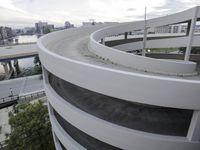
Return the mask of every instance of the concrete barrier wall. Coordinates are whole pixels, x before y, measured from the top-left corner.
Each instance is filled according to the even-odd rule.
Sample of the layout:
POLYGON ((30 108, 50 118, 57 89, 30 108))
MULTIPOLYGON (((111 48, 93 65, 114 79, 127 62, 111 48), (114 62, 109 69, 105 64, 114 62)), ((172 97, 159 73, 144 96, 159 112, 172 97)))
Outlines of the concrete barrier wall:
MULTIPOLYGON (((153 59, 141 56, 132 55, 115 49, 116 48, 124 50, 126 48, 133 50, 142 49, 142 42, 140 42, 125 44, 126 46, 122 45, 112 48, 106 46, 99 43, 98 41, 105 37, 134 30, 143 29, 144 21, 140 21, 136 22, 130 23, 125 23, 102 29, 95 32, 90 36, 90 40, 89 47, 90 51, 96 54, 101 57, 108 59, 113 62, 127 66, 133 68, 145 71, 165 74, 176 75, 182 75, 195 74, 196 64, 191 62, 177 61, 163 60, 153 59)), ((159 18, 153 19, 147 21, 147 27, 153 27, 175 23, 185 22, 192 19, 195 11, 200 8, 197 7, 183 12, 167 16, 159 18)), ((173 38, 167 39, 152 40, 147 42, 147 48, 180 47, 186 47, 188 43, 190 37, 178 37, 174 39, 173 38)), ((199 40, 200 38, 199 36, 194 38, 194 42, 193 40, 192 46, 200 46, 199 40)))
MULTIPOLYGON (((90 42, 89 48, 91 52, 92 52, 104 58, 106 58, 113 62, 139 70, 149 72, 165 74, 172 75, 191 75, 195 74, 196 64, 197 63, 185 61, 162 60, 155 59, 141 56, 132 54, 117 50, 113 48, 107 47, 98 43, 96 43, 90 42)), ((137 44, 133 46, 138 46, 137 44)), ((138 42, 139 44, 140 46, 140 42, 138 42)))

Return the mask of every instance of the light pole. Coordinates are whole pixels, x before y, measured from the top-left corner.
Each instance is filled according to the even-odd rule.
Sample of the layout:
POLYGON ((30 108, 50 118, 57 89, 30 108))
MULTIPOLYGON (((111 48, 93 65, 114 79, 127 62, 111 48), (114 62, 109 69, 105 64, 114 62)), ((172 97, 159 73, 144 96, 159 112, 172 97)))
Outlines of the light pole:
POLYGON ((146 47, 147 33, 147 25, 146 16, 146 12, 147 8, 145 6, 145 10, 144 21, 144 30, 143 43, 142 56, 145 56, 146 47))

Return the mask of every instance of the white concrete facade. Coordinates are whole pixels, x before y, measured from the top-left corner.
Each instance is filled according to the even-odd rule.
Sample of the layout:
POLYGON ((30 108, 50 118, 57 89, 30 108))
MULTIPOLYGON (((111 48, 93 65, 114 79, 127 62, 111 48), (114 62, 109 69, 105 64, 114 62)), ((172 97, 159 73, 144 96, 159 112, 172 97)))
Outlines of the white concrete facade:
MULTIPOLYGON (((99 26, 78 28, 55 32, 47 35, 39 39, 38 44, 40 49, 39 54, 41 60, 44 67, 45 88, 49 103, 50 116, 55 143, 57 149, 61 149, 58 140, 62 143, 65 148, 70 150, 81 149, 88 149, 71 137, 63 128, 56 119, 52 110, 53 109, 68 122, 75 127, 90 136, 98 140, 120 149, 133 150, 154 150, 162 148, 162 150, 169 150, 173 149, 180 150, 200 150, 200 135, 199 131, 200 121, 200 117, 199 113, 200 109, 200 78, 196 73, 196 63, 188 61, 177 61, 156 59, 125 53, 127 48, 137 49, 143 47, 142 42, 137 42, 120 45, 113 47, 107 47, 104 42, 105 37, 134 30, 140 29, 144 22, 135 22, 119 24, 102 28, 106 25, 99 26), (48 80, 48 71, 61 79, 80 87, 115 98, 130 102, 170 108, 193 110, 193 114, 188 131, 187 136, 172 136, 152 133, 140 131, 124 127, 101 119, 81 110, 69 103, 57 93, 51 86, 48 80), (103 42, 99 43, 102 39, 103 42)), ((177 37, 147 41, 146 46, 148 48, 179 47, 186 47, 190 42, 192 46, 200 46, 199 42, 200 38, 198 35, 191 39, 191 33, 189 37, 177 37)), ((147 27, 154 27, 192 20, 195 13, 200 7, 196 7, 177 14, 150 20, 147 20, 147 27)), ((198 11, 197 18, 200 18, 200 11, 198 11)))
MULTIPOLYGON (((147 71, 168 74, 179 74, 177 75, 193 74, 195 70, 195 64, 188 63, 181 61, 176 62, 167 60, 159 60, 127 54, 110 47, 103 46, 98 42, 100 39, 121 33, 124 33, 125 31, 138 30, 142 29, 145 22, 143 21, 140 21, 132 23, 126 23, 110 27, 105 28, 95 32, 90 36, 90 40, 89 47, 92 52, 104 58, 108 59, 113 62, 122 64, 126 66, 132 67, 136 69, 147 71), (181 68, 184 67, 184 70, 181 68)), ((200 45, 198 41, 200 40, 200 36, 193 37, 195 24, 196 24, 196 20, 199 16, 198 11, 200 7, 196 7, 183 12, 163 17, 149 20, 145 23, 147 28, 158 26, 162 26, 168 24, 174 24, 178 22, 186 22, 190 19, 192 23, 191 30, 188 37, 180 37, 169 39, 164 39, 149 41, 147 44, 146 48, 154 48, 177 47, 182 47, 186 46, 187 48, 185 59, 188 62, 189 58, 191 46, 198 46, 200 45)), ((131 50, 144 49, 142 42, 137 42, 135 43, 129 43, 128 46, 133 48, 131 50)))

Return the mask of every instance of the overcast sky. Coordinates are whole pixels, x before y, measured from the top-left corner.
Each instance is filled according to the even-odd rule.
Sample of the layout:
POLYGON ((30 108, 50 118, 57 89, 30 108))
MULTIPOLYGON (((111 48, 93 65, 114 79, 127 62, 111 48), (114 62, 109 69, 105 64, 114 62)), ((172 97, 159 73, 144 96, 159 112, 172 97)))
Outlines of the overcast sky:
POLYGON ((83 21, 87 21, 90 19, 95 19, 96 22, 113 21, 121 22, 128 21, 132 21, 140 19, 143 19, 145 5, 147 8, 147 19, 152 18, 160 16, 167 15, 172 13, 181 11, 195 6, 200 5, 200 0, 0 0, 0 25, 6 26, 17 27, 34 26, 34 23, 38 21, 46 21, 54 24, 57 26, 63 26, 65 21, 69 21, 76 25, 80 25, 83 21))

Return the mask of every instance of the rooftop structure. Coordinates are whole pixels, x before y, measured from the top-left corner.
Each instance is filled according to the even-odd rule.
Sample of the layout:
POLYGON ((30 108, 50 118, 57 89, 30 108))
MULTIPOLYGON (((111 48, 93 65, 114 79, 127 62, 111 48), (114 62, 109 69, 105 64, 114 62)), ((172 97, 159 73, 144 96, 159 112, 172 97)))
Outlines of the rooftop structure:
POLYGON ((200 77, 196 69, 197 63, 189 61, 190 57, 191 47, 200 47, 200 35, 194 35, 194 29, 196 21, 200 19, 200 7, 196 7, 185 11, 175 14, 146 21, 145 30, 144 27, 144 21, 96 25, 83 27, 55 32, 46 35, 39 39, 38 44, 40 49, 39 55, 43 65, 45 90, 48 98, 49 113, 56 147, 57 150, 67 149, 74 150, 94 149, 115 150, 121 149, 130 150, 156 150, 160 149, 165 150, 200 150, 200 77), (186 34, 182 36, 173 36, 159 37, 159 34, 148 39, 145 32, 142 40, 138 38, 126 39, 129 31, 146 30, 150 28, 180 23, 187 23, 189 27, 186 34), (186 47, 186 51, 184 55, 184 60, 158 59, 146 57, 145 49, 150 48, 171 48, 173 47, 186 47), (105 38, 124 34, 124 41, 122 42, 111 44, 105 42, 105 38), (126 51, 142 49, 142 56, 129 53, 126 51))
POLYGON ((66 21, 64 25, 65 30, 66 29, 73 28, 75 26, 68 21, 66 21))

